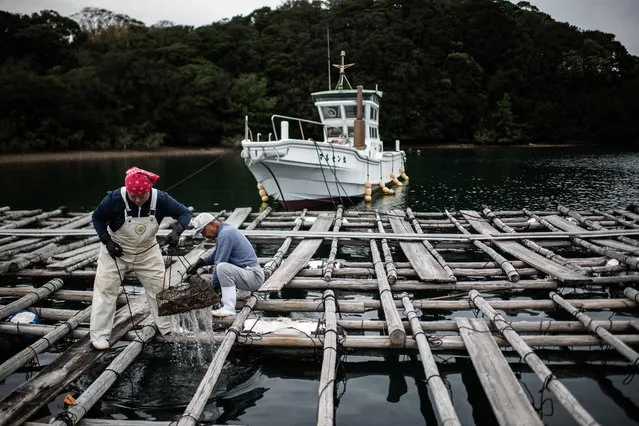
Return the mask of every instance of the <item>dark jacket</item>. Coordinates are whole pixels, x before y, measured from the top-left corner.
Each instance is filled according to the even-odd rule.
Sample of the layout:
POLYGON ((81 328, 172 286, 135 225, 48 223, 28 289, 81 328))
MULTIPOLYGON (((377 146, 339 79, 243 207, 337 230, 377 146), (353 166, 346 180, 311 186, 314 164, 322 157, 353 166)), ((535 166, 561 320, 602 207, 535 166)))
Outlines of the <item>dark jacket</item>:
MULTIPOLYGON (((118 230, 123 224, 125 219, 125 204, 120 192, 120 187, 118 189, 108 192, 106 196, 100 203, 92 215, 93 225, 99 237, 107 233, 107 225, 114 232, 118 230)), ((164 217, 169 216, 177 220, 186 229, 192 217, 192 213, 182 204, 177 201, 165 192, 158 190, 158 194, 155 217, 158 223, 161 223, 164 217)), ((129 198, 127 193, 127 201, 134 217, 148 217, 150 208, 151 198, 138 208, 129 198)))

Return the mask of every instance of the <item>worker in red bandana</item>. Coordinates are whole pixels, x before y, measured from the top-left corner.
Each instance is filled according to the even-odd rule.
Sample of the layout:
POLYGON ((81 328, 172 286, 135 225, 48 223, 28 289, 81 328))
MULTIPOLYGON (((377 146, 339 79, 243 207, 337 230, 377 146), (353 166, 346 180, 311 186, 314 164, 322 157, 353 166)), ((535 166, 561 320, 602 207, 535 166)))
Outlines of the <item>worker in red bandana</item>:
POLYGON ((159 317, 156 296, 163 288, 164 283, 165 265, 156 238, 160 222, 168 216, 177 220, 167 238, 167 242, 170 247, 178 247, 180 236, 190 222, 192 215, 188 209, 165 192, 152 188, 159 179, 158 175, 136 167, 127 170, 123 187, 108 193, 92 214, 94 228, 103 244, 100 250, 94 286, 90 326, 90 335, 92 344, 98 351, 110 348, 109 340, 113 324, 119 288, 126 272, 133 271, 145 289, 145 294, 159 332, 164 335, 171 331, 170 317, 159 317))

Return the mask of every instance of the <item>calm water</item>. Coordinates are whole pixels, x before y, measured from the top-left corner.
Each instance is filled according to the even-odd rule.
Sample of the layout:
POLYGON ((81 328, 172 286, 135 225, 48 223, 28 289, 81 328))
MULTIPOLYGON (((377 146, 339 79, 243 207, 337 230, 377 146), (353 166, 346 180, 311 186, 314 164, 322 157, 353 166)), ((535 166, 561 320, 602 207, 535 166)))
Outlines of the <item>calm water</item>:
MULTIPOLYGON (((573 149, 522 148, 518 149, 426 150, 408 153, 407 170, 411 182, 394 196, 376 199, 372 207, 382 209, 411 207, 415 211, 478 209, 484 204, 496 209, 553 209, 559 204, 583 208, 621 208, 639 200, 639 154, 573 149)), ((8 205, 15 209, 52 209, 64 205, 75 211, 91 211, 107 191, 119 187, 125 170, 134 164, 162 175, 157 188, 168 189, 175 198, 199 211, 216 211, 249 205, 257 210, 261 203, 252 177, 235 151, 221 157, 213 156, 11 164, 0 165, 0 206, 8 205), (201 172, 182 183, 178 183, 203 167, 201 172)), ((245 354, 234 354, 226 365, 204 415, 205 422, 257 425, 287 425, 314 424, 321 358, 284 360, 245 354)), ((347 356, 339 368, 337 425, 405 424, 435 424, 436 420, 421 366, 407 353, 390 356, 347 356)), ((212 355, 205 347, 198 352, 173 345, 151 345, 87 417, 172 420, 182 412, 195 391, 212 355)), ((628 372, 615 366, 624 366, 623 362, 592 361, 584 365, 556 361, 550 367, 581 403, 603 424, 627 425, 639 423, 639 378, 623 384, 628 372)), ((447 355, 437 360, 441 373, 450 384, 454 405, 463 424, 496 424, 468 357, 447 355)), ((39 418, 46 422, 51 414, 59 413, 63 396, 69 391, 76 395, 96 377, 98 369, 82 377, 44 409, 39 418)), ((558 402, 543 404, 544 423, 554 425, 570 424, 572 420, 558 402)), ((540 382, 525 368, 521 368, 521 379, 538 409, 550 393, 540 394, 540 382)), ((0 397, 15 388, 31 371, 10 376, 0 384, 0 397)), ((524 312, 510 319, 539 319, 539 312, 524 312)), ((57 356, 54 350, 40 356, 40 364, 47 364, 57 356)), ((509 359, 513 366, 521 366, 516 357, 509 359)))
MULTIPOLYGON (((382 197, 375 200, 372 207, 382 209, 410 206, 414 211, 441 211, 445 209, 476 209, 485 204, 495 209, 518 209, 524 207, 534 209, 554 208, 559 204, 576 207, 622 207, 639 200, 639 153, 602 151, 568 148, 553 149, 539 148, 517 148, 513 149, 474 149, 424 150, 419 154, 415 151, 408 153, 407 172, 410 177, 410 185, 399 189, 395 197, 382 197)), ((201 155, 190 157, 102 160, 65 162, 1 164, 0 169, 0 205, 8 205, 15 209, 51 209, 64 205, 75 211, 91 211, 107 191, 121 186, 126 168, 136 165, 153 171, 161 176, 157 188, 169 190, 176 199, 201 211, 216 211, 242 206, 259 207, 261 203, 252 177, 236 151, 220 156, 201 155)), ((355 208, 364 209, 362 203, 355 208)))

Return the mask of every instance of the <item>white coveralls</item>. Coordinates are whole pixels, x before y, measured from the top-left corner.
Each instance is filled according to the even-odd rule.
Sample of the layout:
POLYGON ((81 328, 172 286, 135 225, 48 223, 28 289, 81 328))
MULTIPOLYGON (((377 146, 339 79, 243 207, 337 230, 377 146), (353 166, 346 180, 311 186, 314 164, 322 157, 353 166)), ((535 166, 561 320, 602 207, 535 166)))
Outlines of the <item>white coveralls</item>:
POLYGON ((124 224, 114 233, 109 229, 112 239, 122 247, 123 255, 115 259, 111 257, 104 244, 100 249, 93 293, 93 299, 90 324, 90 337, 93 342, 103 339, 109 340, 113 325, 117 299, 120 285, 126 271, 133 271, 144 288, 148 303, 156 324, 161 334, 165 334, 171 331, 171 322, 169 316, 159 317, 156 297, 157 293, 163 289, 165 266, 160 249, 156 242, 156 236, 159 226, 155 216, 157 201, 157 190, 152 188, 150 209, 148 217, 132 217, 130 208, 126 196, 126 189, 122 186, 121 194, 126 206, 124 224))

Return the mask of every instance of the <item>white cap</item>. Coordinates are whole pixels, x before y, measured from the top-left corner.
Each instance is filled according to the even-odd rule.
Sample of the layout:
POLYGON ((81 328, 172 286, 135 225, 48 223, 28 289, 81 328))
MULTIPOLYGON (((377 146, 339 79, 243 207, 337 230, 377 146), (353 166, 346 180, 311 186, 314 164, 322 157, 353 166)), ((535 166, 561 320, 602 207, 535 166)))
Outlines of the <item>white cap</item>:
POLYGON ((201 234, 205 226, 215 220, 215 217, 209 213, 201 213, 191 220, 191 224, 195 230, 194 236, 197 236, 201 234))

